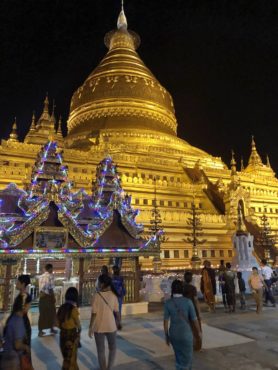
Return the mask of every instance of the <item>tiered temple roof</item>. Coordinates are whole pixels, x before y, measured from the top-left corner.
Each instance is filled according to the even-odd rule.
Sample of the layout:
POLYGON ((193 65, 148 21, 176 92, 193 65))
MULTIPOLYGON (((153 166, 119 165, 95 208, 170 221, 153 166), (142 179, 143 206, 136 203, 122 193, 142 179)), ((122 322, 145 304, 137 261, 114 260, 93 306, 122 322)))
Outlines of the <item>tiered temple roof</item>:
POLYGON ((129 196, 125 196, 119 178, 116 167, 111 157, 105 158, 99 165, 97 171, 97 181, 94 188, 94 192, 91 196, 83 190, 73 193, 71 189, 71 183, 68 178, 67 169, 62 162, 62 153, 58 148, 56 142, 50 141, 39 151, 33 171, 31 183, 26 191, 19 190, 13 183, 0 192, 1 211, 0 218, 0 252, 15 255, 24 249, 25 253, 51 253, 50 249, 44 250, 48 246, 35 245, 35 234, 38 227, 65 229, 69 234, 68 245, 61 245, 59 249, 54 250, 54 254, 71 252, 76 253, 101 253, 105 252, 116 255, 122 255, 132 253, 151 255, 159 253, 159 248, 155 235, 148 240, 142 237, 143 227, 134 220, 139 212, 131 207, 131 200, 129 196))

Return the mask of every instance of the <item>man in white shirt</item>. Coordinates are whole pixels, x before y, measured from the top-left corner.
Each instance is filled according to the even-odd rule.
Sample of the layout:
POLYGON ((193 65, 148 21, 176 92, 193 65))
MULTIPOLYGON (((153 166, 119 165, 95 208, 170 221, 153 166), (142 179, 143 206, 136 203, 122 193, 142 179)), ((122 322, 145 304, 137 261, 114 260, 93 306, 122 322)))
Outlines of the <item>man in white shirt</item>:
POLYGON ((56 318, 56 311, 54 291, 54 283, 53 268, 52 264, 47 264, 45 267, 45 273, 39 277, 39 291, 40 295, 39 300, 39 316, 38 327, 39 331, 38 336, 41 337, 45 334, 44 329, 50 329, 52 334, 56 334, 58 332, 54 329, 56 318))
POLYGON ((275 299, 273 296, 271 289, 272 281, 272 276, 273 272, 271 268, 267 265, 267 261, 266 259, 262 259, 261 261, 261 265, 262 275, 264 279, 265 284, 267 288, 265 290, 265 300, 264 302, 267 306, 268 301, 270 301, 272 305, 272 307, 275 307, 276 306, 275 299))

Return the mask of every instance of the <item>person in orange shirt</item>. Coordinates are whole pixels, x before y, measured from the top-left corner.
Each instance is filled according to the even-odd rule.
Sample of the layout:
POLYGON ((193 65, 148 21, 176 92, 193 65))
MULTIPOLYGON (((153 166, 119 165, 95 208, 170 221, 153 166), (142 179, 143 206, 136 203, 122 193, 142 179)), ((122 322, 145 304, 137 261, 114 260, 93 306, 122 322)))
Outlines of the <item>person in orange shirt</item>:
POLYGON ((263 298, 263 289, 264 285, 266 287, 263 277, 259 275, 258 268, 253 266, 252 271, 252 272, 248 280, 249 286, 255 300, 256 304, 256 311, 258 315, 262 312, 263 298))

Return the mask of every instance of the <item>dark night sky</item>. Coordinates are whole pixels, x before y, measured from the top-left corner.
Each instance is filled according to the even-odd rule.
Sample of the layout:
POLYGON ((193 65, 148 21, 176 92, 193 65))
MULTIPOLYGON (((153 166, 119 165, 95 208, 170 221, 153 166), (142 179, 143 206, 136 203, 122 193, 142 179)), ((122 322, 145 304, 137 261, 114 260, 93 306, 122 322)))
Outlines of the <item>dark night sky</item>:
MULTIPOLYGON (((258 150, 263 158, 267 153, 274 168, 278 172, 278 127, 278 1, 264 0, 217 0, 125 0, 125 10, 130 28, 140 35, 142 42, 138 52, 145 63, 173 96, 179 127, 179 136, 196 146, 214 155, 221 156, 227 164, 230 159, 230 149, 235 149, 238 163, 243 155, 246 164, 249 155, 251 135, 255 135, 258 150)), ((40 115, 46 90, 51 98, 55 98, 57 114, 62 114, 64 122, 67 118, 71 94, 78 88, 104 55, 106 51, 103 41, 104 34, 114 28, 120 8, 120 0, 1 0, 0 8, 0 136, 5 139, 10 133, 13 117, 17 117, 21 138, 25 135, 31 120, 33 109, 40 115)))

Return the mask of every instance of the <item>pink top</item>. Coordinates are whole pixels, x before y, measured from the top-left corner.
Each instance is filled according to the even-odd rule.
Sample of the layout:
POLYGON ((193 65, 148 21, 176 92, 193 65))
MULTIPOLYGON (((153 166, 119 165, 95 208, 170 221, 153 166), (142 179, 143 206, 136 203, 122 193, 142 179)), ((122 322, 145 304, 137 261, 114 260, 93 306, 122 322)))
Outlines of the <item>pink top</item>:
POLYGON ((118 298, 116 296, 112 291, 103 291, 105 292, 94 293, 92 300, 92 313, 96 313, 96 316, 93 327, 94 332, 100 333, 113 332, 117 330, 115 319, 113 312, 118 312, 119 310, 118 298), (103 300, 106 299, 107 303, 103 300))
POLYGON ((252 288, 253 289, 257 290, 263 288, 263 279, 261 275, 257 274, 256 275, 252 273, 250 276, 248 281, 252 288))

